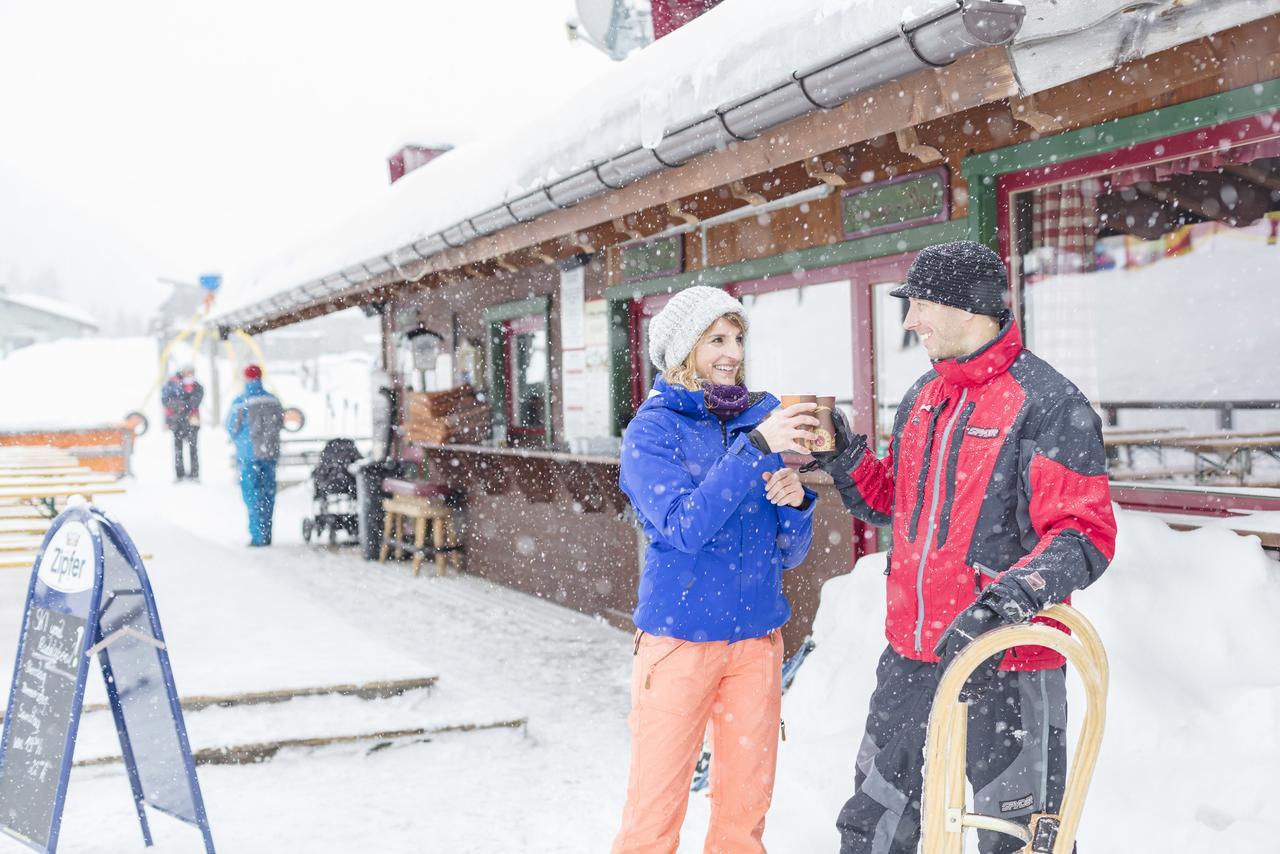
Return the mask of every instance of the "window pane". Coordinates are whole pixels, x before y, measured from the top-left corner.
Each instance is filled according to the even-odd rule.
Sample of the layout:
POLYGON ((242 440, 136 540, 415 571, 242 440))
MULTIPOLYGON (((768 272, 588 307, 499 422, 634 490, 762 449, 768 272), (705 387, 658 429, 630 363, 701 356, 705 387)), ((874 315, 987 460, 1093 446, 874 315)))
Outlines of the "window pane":
POLYGON ((1280 157, 1248 158, 1248 152, 1226 151, 1023 192, 1014 198, 1019 264, 1029 346, 1075 382, 1112 423, 1107 426, 1112 478, 1207 485, 1280 486, 1280 373, 1280 339, 1274 319, 1280 315, 1280 288, 1276 287, 1280 248, 1276 241, 1280 192, 1270 189, 1280 177, 1280 157))
POLYGON ((509 401, 513 428, 545 429, 547 365, 547 335, 542 318, 524 318, 511 324, 510 332, 509 401))
POLYGON ((746 361, 748 385, 752 390, 768 391, 778 396, 789 394, 835 395, 846 416, 852 418, 853 374, 851 287, 848 280, 744 296, 742 300, 748 311, 750 326, 746 339, 746 361))
POLYGON ((913 332, 906 332, 902 325, 908 304, 907 300, 891 296, 889 292, 900 286, 902 282, 889 282, 873 285, 876 373, 877 430, 883 451, 891 432, 896 411, 903 397, 916 381, 930 369, 931 363, 917 335, 913 332))

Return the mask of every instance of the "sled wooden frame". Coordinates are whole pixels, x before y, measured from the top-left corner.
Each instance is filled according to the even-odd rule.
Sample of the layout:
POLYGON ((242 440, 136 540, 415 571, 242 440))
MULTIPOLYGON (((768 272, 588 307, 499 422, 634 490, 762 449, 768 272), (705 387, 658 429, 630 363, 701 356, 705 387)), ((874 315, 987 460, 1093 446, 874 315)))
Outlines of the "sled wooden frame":
POLYGON ((922 806, 923 850, 926 854, 962 854, 966 827, 1008 834, 1027 843, 1026 852, 1032 851, 1030 837, 1041 814, 1033 815, 1031 828, 1005 819, 965 812, 968 704, 960 702, 959 693, 973 671, 994 654, 1016 646, 1033 645, 1047 647, 1065 656, 1081 677, 1086 690, 1086 711, 1074 757, 1068 768, 1060 812, 1052 817, 1060 822, 1050 854, 1071 854, 1090 781, 1096 764, 1104 728, 1109 671, 1106 654, 1096 630, 1084 616, 1069 606, 1055 604, 1040 614, 1065 625, 1073 634, 1039 623, 1003 627, 979 636, 958 656, 941 677, 929 719, 926 744, 922 806))

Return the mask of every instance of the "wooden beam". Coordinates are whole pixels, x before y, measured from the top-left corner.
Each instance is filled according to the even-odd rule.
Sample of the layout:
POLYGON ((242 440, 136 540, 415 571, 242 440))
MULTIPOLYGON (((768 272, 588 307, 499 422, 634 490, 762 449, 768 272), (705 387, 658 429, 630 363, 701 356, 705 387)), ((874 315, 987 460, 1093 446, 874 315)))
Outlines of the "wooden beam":
POLYGON ((628 240, 637 240, 643 238, 643 233, 629 225, 627 221, 629 217, 619 217, 611 220, 611 225, 615 231, 622 235, 628 240))
POLYGON ((1058 131, 1063 129, 1063 124, 1060 119, 1040 111, 1037 106, 1034 94, 1020 97, 1016 96, 1009 99, 1010 111, 1015 120, 1026 124, 1039 134, 1045 134, 1058 131))
POLYGON ((941 162, 945 157, 938 149, 920 142, 915 127, 897 129, 894 134, 894 138, 899 149, 902 153, 926 165, 941 162))
POLYGON ((827 170, 824 166, 821 157, 812 157, 803 161, 804 172, 807 176, 833 187, 841 187, 846 186, 847 182, 842 176, 835 172, 827 170))
POLYGON ((750 190, 746 188, 742 180, 730 182, 729 189, 731 197, 738 200, 743 201, 752 206, 757 206, 765 204, 767 200, 764 196, 759 193, 750 190))
POLYGON ((666 203, 666 211, 674 223, 686 225, 695 225, 701 221, 699 217, 682 209, 680 200, 673 200, 666 203))

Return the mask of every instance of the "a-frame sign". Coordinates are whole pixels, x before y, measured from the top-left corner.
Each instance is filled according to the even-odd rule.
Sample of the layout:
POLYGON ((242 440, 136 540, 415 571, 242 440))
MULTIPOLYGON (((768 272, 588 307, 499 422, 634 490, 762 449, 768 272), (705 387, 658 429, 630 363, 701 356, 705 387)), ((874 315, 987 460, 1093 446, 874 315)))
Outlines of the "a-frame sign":
POLYGON ((152 843, 145 805, 200 828, 208 854, 214 854, 214 847, 152 591, 141 558, 123 527, 96 508, 83 505, 69 508, 57 517, 44 539, 32 573, 0 746, 0 831, 39 851, 55 853, 91 658, 97 653, 146 846, 152 843))

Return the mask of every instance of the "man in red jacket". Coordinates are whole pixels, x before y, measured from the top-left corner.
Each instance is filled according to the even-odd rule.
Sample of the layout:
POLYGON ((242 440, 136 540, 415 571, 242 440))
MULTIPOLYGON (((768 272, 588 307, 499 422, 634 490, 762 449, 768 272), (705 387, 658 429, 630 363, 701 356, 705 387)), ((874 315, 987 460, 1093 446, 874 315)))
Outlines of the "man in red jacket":
MULTIPOLYGON (((876 526, 892 525, 892 542, 887 559, 887 648, 881 657, 855 777, 856 791, 838 816, 842 854, 914 854, 918 842, 925 728, 939 674, 974 637, 1001 625, 1023 622, 1099 578, 1113 556, 1115 535, 1100 420, 1082 393, 1056 370, 1024 348, 1019 331, 1004 303, 1008 275, 997 254, 978 243, 960 241, 922 250, 895 296, 910 300, 904 328, 917 333, 934 365, 901 400, 886 457, 878 459, 841 418, 835 451, 818 456, 852 514, 876 526)), ((990 659, 974 673, 961 697, 969 702, 968 771, 978 812, 1025 822, 1032 813, 1058 811, 1066 768, 1065 661, 1043 647, 1020 647, 990 659)), ((1023 846, 1010 836, 979 832, 983 854, 1020 851, 1023 846)))

